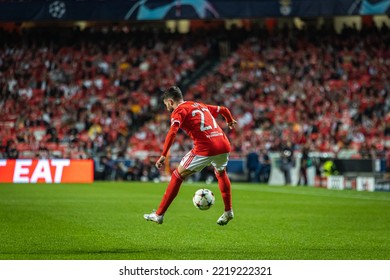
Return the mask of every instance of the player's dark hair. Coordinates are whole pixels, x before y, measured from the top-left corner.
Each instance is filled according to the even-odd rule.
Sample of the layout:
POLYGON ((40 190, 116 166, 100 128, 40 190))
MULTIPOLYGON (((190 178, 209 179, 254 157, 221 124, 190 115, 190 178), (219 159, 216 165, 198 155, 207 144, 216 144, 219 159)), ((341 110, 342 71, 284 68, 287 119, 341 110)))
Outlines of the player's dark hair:
POLYGON ((170 87, 164 91, 163 98, 163 100, 172 99, 176 102, 179 101, 183 100, 183 95, 179 87, 175 86, 172 86, 170 87))

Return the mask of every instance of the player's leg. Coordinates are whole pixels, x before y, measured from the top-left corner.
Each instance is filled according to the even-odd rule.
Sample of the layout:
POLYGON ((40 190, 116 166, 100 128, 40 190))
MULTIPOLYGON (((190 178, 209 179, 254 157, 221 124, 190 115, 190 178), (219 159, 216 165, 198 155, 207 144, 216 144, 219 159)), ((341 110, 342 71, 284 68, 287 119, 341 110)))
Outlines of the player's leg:
POLYGON ((216 170, 215 173, 218 183, 219 188, 223 198, 225 211, 227 211, 231 210, 232 206, 231 191, 231 183, 226 171, 226 169, 222 170, 216 170))
POLYGON ((157 215, 163 215, 166 211, 178 193, 179 190, 181 185, 185 178, 180 175, 177 168, 172 173, 170 181, 163 196, 162 200, 156 212, 157 215))
POLYGON ((150 214, 145 214, 144 218, 149 221, 153 221, 160 224, 163 223, 163 218, 165 213, 177 195, 179 191, 181 185, 184 180, 189 176, 196 172, 195 170, 190 170, 186 168, 192 162, 195 157, 190 151, 184 156, 177 169, 172 173, 170 181, 165 192, 158 208, 158 209, 150 214))
POLYGON ((214 166, 215 170, 215 174, 218 181, 218 185, 224 202, 225 210, 226 211, 227 211, 231 210, 232 206, 231 191, 231 183, 226 171, 226 167, 228 162, 229 155, 230 154, 227 153, 219 155, 213 157, 212 165, 214 166))
POLYGON ((222 225, 222 226, 227 224, 228 222, 234 218, 234 215, 232 207, 231 192, 231 184, 229 178, 228 178, 226 170, 222 170, 224 171, 215 171, 218 182, 218 185, 221 192, 224 203, 225 209, 224 213, 221 215, 217 221, 217 224, 222 225))
POLYGON ((223 199, 224 205, 224 212, 221 216, 217 221, 217 224, 222 225, 226 225, 229 221, 233 219, 234 216, 232 206, 231 183, 226 171, 226 168, 228 161, 229 154, 221 154, 213 158, 212 164, 215 169, 215 173, 218 183, 219 188, 223 199))
POLYGON ((181 185, 185 178, 179 173, 178 169, 175 169, 171 176, 171 178, 158 208, 157 211, 154 211, 150 214, 146 214, 145 213, 144 218, 149 221, 153 221, 159 224, 162 224, 164 215, 170 205, 177 195, 181 185))

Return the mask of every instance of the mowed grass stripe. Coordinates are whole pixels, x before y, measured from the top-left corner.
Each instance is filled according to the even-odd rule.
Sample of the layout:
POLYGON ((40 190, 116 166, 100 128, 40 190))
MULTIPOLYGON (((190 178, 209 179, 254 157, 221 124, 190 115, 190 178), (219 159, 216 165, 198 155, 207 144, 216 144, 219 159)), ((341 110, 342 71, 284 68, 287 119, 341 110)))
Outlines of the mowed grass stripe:
POLYGON ((89 185, 10 185, 0 184, 0 259, 390 259, 390 214, 390 193, 359 193, 355 191, 336 191, 307 187, 268 186, 256 184, 233 183, 233 200, 236 217, 228 226, 220 227, 215 222, 223 210, 222 199, 216 184, 207 185, 200 183, 184 184, 168 212, 162 225, 144 221, 142 215, 157 207, 165 190, 166 184, 114 182, 100 182, 89 185), (209 211, 196 210, 191 201, 194 191, 203 187, 209 188, 215 193, 216 203, 209 211))

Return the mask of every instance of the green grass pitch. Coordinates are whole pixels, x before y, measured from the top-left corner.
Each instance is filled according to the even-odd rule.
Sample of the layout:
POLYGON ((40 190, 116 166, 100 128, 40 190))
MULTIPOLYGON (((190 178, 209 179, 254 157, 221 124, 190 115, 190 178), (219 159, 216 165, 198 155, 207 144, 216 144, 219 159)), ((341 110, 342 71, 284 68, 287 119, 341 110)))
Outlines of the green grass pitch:
POLYGON ((216 184, 206 185, 202 183, 184 183, 177 197, 165 215, 164 225, 144 221, 143 214, 157 207, 165 190, 166 183, 114 182, 98 182, 93 184, 59 184, 0 184, 0 259, 20 259, 24 260, 39 259, 61 259, 76 260, 83 259, 118 260, 122 259, 133 260, 234 260, 238 259, 257 260, 321 260, 390 259, 390 193, 381 192, 375 193, 359 192, 350 190, 339 191, 308 187, 294 187, 270 186, 255 184, 233 183, 233 202, 236 218, 225 227, 217 226, 216 221, 223 211, 222 199, 216 184), (198 211, 192 204, 192 195, 197 189, 207 187, 215 193, 216 203, 209 211, 198 211))

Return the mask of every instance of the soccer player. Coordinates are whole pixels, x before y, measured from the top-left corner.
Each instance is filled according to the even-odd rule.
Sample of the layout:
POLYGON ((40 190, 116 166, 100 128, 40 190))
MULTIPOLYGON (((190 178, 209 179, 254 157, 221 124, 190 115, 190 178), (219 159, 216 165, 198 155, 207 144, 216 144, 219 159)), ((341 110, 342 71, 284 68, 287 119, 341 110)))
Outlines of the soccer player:
POLYGON ((237 122, 233 118, 229 110, 225 107, 208 105, 198 102, 188 101, 184 101, 181 90, 176 86, 172 86, 165 91, 163 97, 163 101, 168 111, 172 112, 171 115, 171 127, 166 137, 161 156, 156 162, 156 166, 159 170, 163 166, 168 152, 180 127, 183 130, 191 137, 194 142, 194 148, 183 157, 177 169, 175 169, 158 209, 149 214, 145 214, 144 217, 147 221, 153 221, 162 225, 165 213, 177 194, 183 181, 189 176, 200 171, 207 166, 213 165, 215 169, 215 173, 224 203, 225 211, 217 221, 217 225, 226 225, 234 216, 232 208, 231 193, 231 184, 226 171, 230 150, 231 150, 229 141, 225 134, 214 119, 220 114, 225 118, 230 129, 234 128, 237 122))

